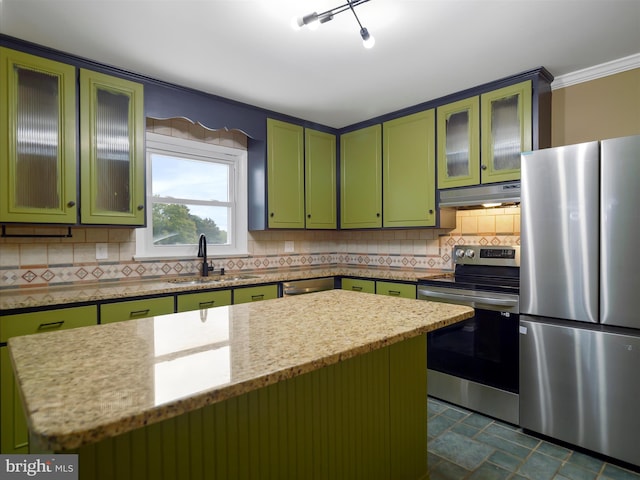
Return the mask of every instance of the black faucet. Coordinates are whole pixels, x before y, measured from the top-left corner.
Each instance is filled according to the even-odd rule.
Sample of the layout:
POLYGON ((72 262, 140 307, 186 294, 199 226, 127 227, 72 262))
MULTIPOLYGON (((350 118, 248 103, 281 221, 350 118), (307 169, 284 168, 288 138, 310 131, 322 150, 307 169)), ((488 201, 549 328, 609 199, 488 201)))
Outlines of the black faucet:
POLYGON ((207 261, 207 242, 205 234, 201 234, 199 238, 198 257, 202 257, 203 259, 201 271, 203 276, 208 276, 209 272, 214 270, 213 265, 209 265, 207 261))

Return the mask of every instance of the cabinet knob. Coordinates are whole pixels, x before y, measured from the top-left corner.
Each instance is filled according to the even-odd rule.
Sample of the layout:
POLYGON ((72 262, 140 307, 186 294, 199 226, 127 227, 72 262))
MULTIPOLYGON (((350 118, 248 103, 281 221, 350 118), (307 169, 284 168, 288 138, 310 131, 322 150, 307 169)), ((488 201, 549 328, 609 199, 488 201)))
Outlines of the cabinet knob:
POLYGON ((376 213, 376 217, 380 217, 380 213, 378 213, 380 212, 376 213))
POLYGON ((309 214, 308 213, 307 218, 311 218, 311 214, 309 214))
POLYGON ((270 213, 270 217, 274 217, 275 214, 272 212, 270 213))
POLYGON ((138 205, 137 208, 137 210, 142 211, 144 209, 144 205, 138 205))
POLYGON ((483 164, 481 167, 482 170, 487 170, 487 165, 483 164))
POLYGON ((76 204, 76 202, 74 201, 69 201, 67 204, 68 207, 74 207, 76 204))
POLYGON ((429 209, 429 214, 433 214, 434 212, 434 210, 433 209, 429 209))

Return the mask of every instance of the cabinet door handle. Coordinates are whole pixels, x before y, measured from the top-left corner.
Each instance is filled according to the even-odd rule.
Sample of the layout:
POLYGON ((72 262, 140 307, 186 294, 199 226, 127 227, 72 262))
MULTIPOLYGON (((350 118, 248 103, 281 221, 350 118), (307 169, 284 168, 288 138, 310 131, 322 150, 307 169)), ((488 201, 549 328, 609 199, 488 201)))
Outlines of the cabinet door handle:
POLYGON ((487 168, 487 165, 483 164, 481 167, 482 170, 487 170, 488 166, 487 168))
POLYGON ((360 286, 355 286, 355 285, 350 288, 354 291, 362 291, 362 287, 360 286))
POLYGON ((211 300, 213 301, 201 302, 199 303, 199 307, 202 308, 207 308, 212 307, 215 303, 215 301, 211 300))
POLYGON ((270 213, 270 217, 274 217, 275 214, 272 212, 270 213))
POLYGON ((264 294, 261 294, 257 295, 253 295, 251 296, 251 300, 254 301, 263 300, 264 296, 264 294))
POLYGON ((388 292, 389 295, 394 296, 398 296, 400 295, 400 291, 390 290, 388 292))
POLYGON ((38 328, 38 330, 51 330, 60 328, 64 324, 64 320, 60 321, 54 322, 40 324, 38 328))
POLYGON ((380 212, 376 213, 376 217, 380 217, 380 213, 378 213, 380 212))
POLYGON ((434 212, 434 210, 433 209, 429 209, 429 214, 433 214, 434 212))
POLYGON ((307 218, 311 218, 311 214, 309 214, 308 213, 307 218))
POLYGON ((130 312, 130 318, 140 317, 148 315, 150 311, 150 309, 146 309, 144 310, 134 311, 130 312))
POLYGON ((137 210, 142 211, 144 209, 144 205, 138 205, 137 208, 137 210))
POLYGON ((69 201, 67 204, 68 207, 74 207, 76 204, 76 202, 72 200, 73 201, 69 201))

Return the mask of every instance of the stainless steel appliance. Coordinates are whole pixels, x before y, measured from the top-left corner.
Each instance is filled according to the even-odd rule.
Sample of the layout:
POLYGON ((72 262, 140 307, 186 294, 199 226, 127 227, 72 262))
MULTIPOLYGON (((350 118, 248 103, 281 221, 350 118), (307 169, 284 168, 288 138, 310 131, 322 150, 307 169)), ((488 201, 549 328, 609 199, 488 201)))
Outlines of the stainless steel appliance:
POLYGON ((283 296, 288 296, 304 294, 334 289, 334 277, 325 278, 307 279, 285 282, 282 284, 283 288, 283 296))
POLYGON ((519 250, 518 246, 502 247, 471 245, 459 245, 452 248, 455 267, 454 275, 450 278, 419 280, 418 298, 428 300, 467 305, 475 308, 475 315, 471 319, 431 332, 427 336, 428 394, 433 396, 515 424, 519 422, 518 376, 519 250))
POLYGON ((522 155, 522 235, 520 346, 520 426, 635 465, 640 465, 640 445, 637 440, 640 424, 640 313, 637 296, 640 292, 640 257, 637 253, 637 241, 640 231, 640 135, 536 151, 522 155))

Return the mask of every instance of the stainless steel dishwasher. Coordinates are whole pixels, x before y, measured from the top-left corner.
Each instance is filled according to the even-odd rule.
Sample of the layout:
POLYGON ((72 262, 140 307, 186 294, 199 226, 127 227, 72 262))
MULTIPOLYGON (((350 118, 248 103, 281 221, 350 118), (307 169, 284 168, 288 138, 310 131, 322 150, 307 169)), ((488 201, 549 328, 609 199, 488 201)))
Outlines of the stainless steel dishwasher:
POLYGON ((309 279, 285 282, 282 284, 283 288, 283 297, 304 294, 327 290, 331 290, 334 289, 334 280, 333 276, 328 278, 323 278, 309 279))

